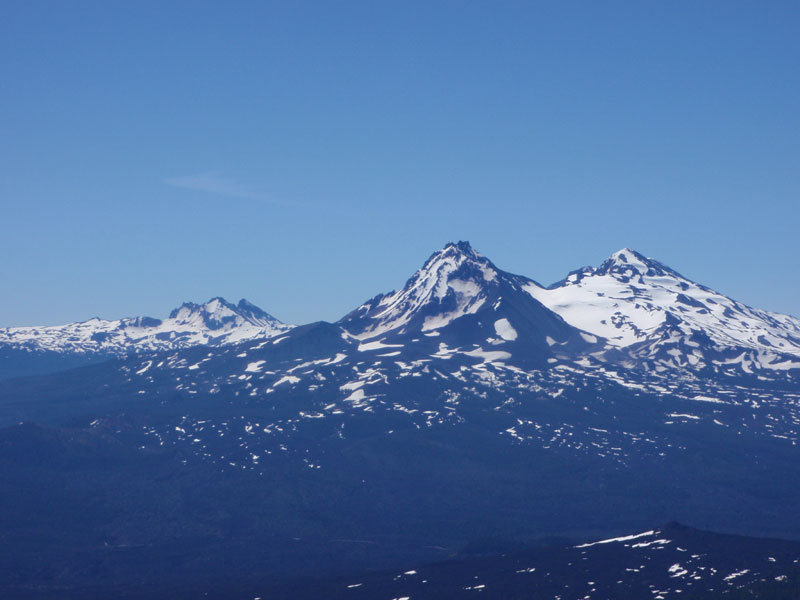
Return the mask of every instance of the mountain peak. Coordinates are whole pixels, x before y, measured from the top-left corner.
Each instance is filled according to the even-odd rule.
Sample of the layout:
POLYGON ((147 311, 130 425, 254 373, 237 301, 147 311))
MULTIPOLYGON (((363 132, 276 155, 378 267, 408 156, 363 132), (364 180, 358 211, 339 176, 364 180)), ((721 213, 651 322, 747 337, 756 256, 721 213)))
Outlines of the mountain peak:
POLYGON ((652 263, 652 261, 640 253, 628 247, 626 247, 613 253, 603 264, 610 263, 617 265, 627 265, 635 269, 642 271, 646 271, 652 263))
POLYGON ((497 270, 489 259, 475 251, 467 241, 446 244, 442 250, 435 252, 415 274, 407 282, 404 290, 415 290, 422 291, 425 296, 433 296, 440 299, 446 295, 451 281, 455 279, 461 281, 470 281, 474 283, 476 290, 497 277, 497 270))
MULTIPOLYGON (((530 280, 498 269, 490 260, 477 252, 467 242, 450 243, 433 254, 400 290, 373 298, 339 321, 346 331, 362 341, 390 336, 397 349, 409 341, 420 342, 415 336, 430 336, 439 347, 471 348, 470 352, 482 353, 483 344, 488 348, 507 343, 523 344, 526 349, 519 354, 519 359, 531 363, 544 360, 554 354, 593 343, 536 300, 524 287, 536 284, 530 280)), ((493 350, 503 356, 512 356, 507 351, 493 350)))
POLYGON ((430 263, 439 260, 451 260, 460 263, 467 261, 476 261, 491 264, 488 259, 473 248, 468 241, 459 241, 457 242, 448 242, 442 249, 437 251, 432 254, 420 271, 424 270, 430 263))
POLYGON ((662 276, 667 275, 681 277, 677 272, 656 260, 647 257, 633 249, 626 247, 614 253, 599 266, 594 272, 596 274, 604 274, 650 276, 662 276))
POLYGON ((248 317, 255 320, 279 323, 280 321, 256 305, 243 298, 241 298, 236 306, 236 310, 240 315, 248 317))
POLYGON ((446 252, 448 251, 462 253, 468 255, 475 256, 479 256, 477 252, 472 248, 471 244, 467 241, 461 241, 456 242, 448 242, 444 247, 441 252, 446 252))
POLYGON ((474 250, 468 241, 459 241, 457 242, 449 242, 441 249, 432 254, 420 270, 423 271, 431 264, 443 261, 448 261, 454 264, 460 264, 464 262, 474 262, 489 263, 487 258, 474 250))
POLYGON ((169 316, 170 319, 181 318, 186 319, 189 315, 200 314, 212 314, 220 312, 224 309, 232 310, 236 308, 221 297, 214 297, 201 304, 189 301, 184 302, 177 308, 172 310, 169 316))
POLYGON ((442 249, 432 254, 420 269, 409 279, 401 290, 377 297, 345 317, 343 321, 364 337, 372 337, 393 330, 403 330, 413 322, 423 331, 436 329, 458 317, 476 312, 485 302, 489 288, 497 284, 499 271, 488 259, 474 250, 467 241, 447 243, 442 249))
POLYGON ((279 321, 258 307, 244 299, 240 300, 237 306, 220 297, 215 297, 202 304, 198 304, 191 302, 184 302, 180 307, 175 309, 170 313, 169 318, 186 324, 193 323, 202 324, 206 327, 213 330, 220 329, 226 326, 230 327, 245 323, 259 326, 280 323, 279 321))
POLYGON ((610 258, 622 262, 641 262, 645 263, 649 260, 644 255, 629 247, 625 247, 612 254, 610 258))

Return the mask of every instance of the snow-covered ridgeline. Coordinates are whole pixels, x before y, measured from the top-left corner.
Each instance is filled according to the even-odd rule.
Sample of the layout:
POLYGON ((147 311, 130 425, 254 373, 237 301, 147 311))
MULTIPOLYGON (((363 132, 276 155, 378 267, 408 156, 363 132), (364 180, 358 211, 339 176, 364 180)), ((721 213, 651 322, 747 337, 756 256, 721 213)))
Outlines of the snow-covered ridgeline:
POLYGON ((293 326, 284 324, 254 305, 243 299, 235 306, 221 298, 215 298, 203 304, 185 303, 163 320, 146 317, 127 318, 116 320, 93 318, 86 321, 57 326, 0 328, 0 345, 34 352, 41 351, 81 354, 101 353, 116 354, 182 348, 202 344, 218 345, 234 343, 247 339, 272 337, 288 330, 293 326))
POLYGON ((718 350, 732 348, 752 350, 747 356, 729 358, 728 362, 750 363, 762 368, 783 369, 800 367, 800 319, 751 308, 690 280, 671 269, 630 249, 624 249, 614 254, 598 268, 587 267, 572 273, 564 280, 548 288, 532 283, 525 286, 527 292, 574 326, 604 338, 613 346, 630 349, 639 359, 655 355, 661 346, 682 344, 680 351, 688 355, 688 363, 702 360, 701 346, 711 346, 718 350), (799 361, 786 360, 786 355, 797 356, 799 361))
MULTIPOLYGON (((653 372, 680 369, 752 373, 800 369, 800 319, 751 308, 688 279, 659 262, 626 248, 615 253, 598 267, 586 267, 570 274, 565 280, 546 288, 531 279, 501 271, 466 242, 450 243, 430 257, 400 290, 374 297, 338 322, 347 336, 359 340, 363 349, 379 343, 397 353, 409 342, 434 339, 469 352, 485 347, 512 344, 515 361, 557 353, 559 358, 594 363, 608 361, 653 372)), ((292 328, 242 299, 236 306, 217 297, 202 305, 186 303, 163 320, 144 317, 116 320, 94 319, 62 326, 0 329, 0 349, 51 352, 76 355, 119 354, 190 347, 201 344, 220 345, 276 336, 292 328)))

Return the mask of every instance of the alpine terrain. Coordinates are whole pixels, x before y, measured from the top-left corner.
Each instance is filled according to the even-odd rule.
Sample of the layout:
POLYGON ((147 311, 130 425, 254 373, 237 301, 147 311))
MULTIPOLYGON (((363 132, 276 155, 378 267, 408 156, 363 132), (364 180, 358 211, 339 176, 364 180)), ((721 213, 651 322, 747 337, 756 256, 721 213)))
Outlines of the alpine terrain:
POLYGON ((132 597, 159 597, 190 590, 222 597, 280 597, 286 590, 339 598, 466 597, 703 597, 782 584, 796 590, 798 543, 765 538, 800 539, 800 320, 749 307, 688 279, 671 268, 626 248, 598 266, 581 268, 550 287, 500 269, 464 241, 436 251, 400 289, 372 297, 336 322, 286 326, 243 300, 236 307, 216 298, 204 306, 185 305, 163 320, 92 321, 58 328, 14 328, 0 331, 5 381, 0 382, 0 473, 2 478, 0 588, 21 597, 90 597, 124 589, 132 597), (82 367, 43 370, 14 362, 21 353, 79 356, 82 367), (736 556, 726 546, 753 550, 736 556))
POLYGON ((149 317, 140 317, 109 320, 94 318, 87 321, 59 326, 0 328, 0 379, 16 376, 51 372, 134 353, 140 353, 202 345, 223 345, 257 337, 269 337, 285 331, 290 328, 243 298, 236 306, 218 297, 200 305, 188 302, 173 310, 167 319, 162 320, 149 317))

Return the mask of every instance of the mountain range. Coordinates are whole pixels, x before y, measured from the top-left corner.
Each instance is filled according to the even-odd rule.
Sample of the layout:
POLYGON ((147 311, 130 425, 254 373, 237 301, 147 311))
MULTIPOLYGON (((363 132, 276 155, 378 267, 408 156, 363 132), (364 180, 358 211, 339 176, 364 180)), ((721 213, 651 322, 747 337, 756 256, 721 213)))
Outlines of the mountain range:
MULTIPOLYGON (((688 279, 659 262, 627 248, 615 253, 598 267, 583 267, 547 288, 533 280, 501 271, 466 242, 451 243, 432 255, 399 292, 377 295, 335 323, 358 340, 393 339, 413 332, 433 339, 442 329, 463 331, 463 342, 494 345, 517 341, 539 346, 526 349, 524 359, 542 359, 554 349, 560 356, 605 362, 660 373, 672 370, 736 375, 756 373, 770 377, 800 370, 800 319, 751 308, 688 279)), ((200 305, 189 302, 172 311, 167 319, 140 317, 111 320, 96 319, 60 326, 0 328, 0 347, 4 360, 3 377, 51 371, 114 357, 206 345, 220 346, 277 336, 292 329, 243 298, 235 305, 218 297, 200 305)))
POLYGON ((202 306, 186 304, 164 320, 91 321, 57 328, 14 328, 1 331, 2 351, 31 359, 15 372, 10 361, 0 388, 0 471, 7 494, 0 502, 6 551, 1 557, 16 586, 45 585, 62 592, 106 581, 146 581, 212 583, 224 578, 330 575, 447 559, 487 538, 500 550, 552 538, 587 539, 647 530, 675 520, 703 528, 751 536, 800 537, 800 470, 796 448, 800 434, 800 320, 751 308, 691 281, 662 264, 626 248, 596 267, 582 268, 550 287, 503 271, 463 241, 435 252, 401 289, 373 297, 336 322, 286 326, 243 300, 235 306, 217 298, 202 306), (80 367, 45 372, 33 365, 43 354, 78 361, 80 367), (91 578, 83 565, 96 564, 91 578))
POLYGON ((217 346, 236 343, 247 339, 271 337, 291 328, 243 298, 236 306, 217 296, 202 305, 187 302, 175 309, 163 320, 145 316, 112 320, 93 318, 86 321, 57 326, 0 328, 0 378, 52 372, 126 355, 203 345, 217 346))

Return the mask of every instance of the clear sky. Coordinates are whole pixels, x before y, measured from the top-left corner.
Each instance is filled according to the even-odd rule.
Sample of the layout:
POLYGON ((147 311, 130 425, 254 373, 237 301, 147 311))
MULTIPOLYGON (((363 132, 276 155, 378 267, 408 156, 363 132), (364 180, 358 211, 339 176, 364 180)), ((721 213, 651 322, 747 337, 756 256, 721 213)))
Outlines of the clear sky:
POLYGON ((45 324, 145 314, 161 318, 182 301, 245 297, 286 322, 334 320, 376 293, 398 288, 429 255, 450 240, 468 240, 499 267, 549 284, 584 264, 596 264, 626 245, 662 261, 689 277, 753 306, 800 315, 800 2, 713 1, 545 2, 301 2, 49 2, 4 0, 0 31, 0 326, 45 324))

